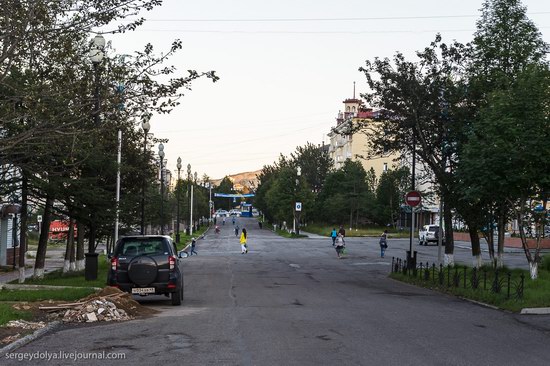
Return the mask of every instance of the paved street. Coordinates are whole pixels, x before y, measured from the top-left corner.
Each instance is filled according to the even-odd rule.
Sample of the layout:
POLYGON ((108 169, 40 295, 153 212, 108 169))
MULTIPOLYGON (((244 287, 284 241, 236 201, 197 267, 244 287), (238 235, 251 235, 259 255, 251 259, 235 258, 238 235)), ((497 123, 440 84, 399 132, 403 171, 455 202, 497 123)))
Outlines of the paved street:
MULTIPOLYGON (((211 233, 197 244, 198 255, 186 259, 185 299, 182 307, 172 307, 165 297, 147 298, 141 302, 160 311, 158 316, 125 323, 66 327, 34 341, 16 352, 102 352, 124 352, 127 359, 108 362, 115 365, 368 365, 548 365, 550 358, 550 318, 546 316, 521 316, 490 309, 445 295, 407 285, 387 278, 392 255, 403 255, 408 240, 390 240, 386 259, 379 258, 377 239, 347 239, 348 258, 338 260, 329 238, 313 238, 293 240, 278 237, 268 230, 259 230, 255 220, 240 218, 238 226, 248 228, 250 253, 242 255, 230 221, 223 226, 220 234, 211 233)), ((431 262, 437 254, 437 247, 420 248, 420 257, 431 262)), ((457 249, 457 259, 469 260, 467 249, 457 249)), ((33 364, 74 364, 70 361, 39 362, 33 364)), ((77 364, 105 364, 106 361, 82 361, 77 364)), ((16 361, 2 359, 2 365, 22 364, 16 361)))

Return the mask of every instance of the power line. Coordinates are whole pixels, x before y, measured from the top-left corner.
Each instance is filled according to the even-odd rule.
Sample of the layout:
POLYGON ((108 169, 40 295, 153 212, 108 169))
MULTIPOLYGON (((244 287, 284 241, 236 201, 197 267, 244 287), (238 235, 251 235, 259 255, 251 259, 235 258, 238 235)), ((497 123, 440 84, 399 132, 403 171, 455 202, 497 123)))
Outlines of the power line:
MULTIPOLYGON (((148 32, 165 32, 188 33, 208 33, 231 34, 386 34, 409 33, 435 33, 458 32, 474 32, 476 29, 448 29, 426 30, 391 30, 369 31, 251 31, 229 30, 200 30, 166 29, 141 29, 139 28, 135 31, 148 32)), ((540 29, 548 29, 550 26, 544 26, 536 28, 540 29)))
MULTIPOLYGON (((464 15, 436 15, 414 16, 393 16, 371 17, 355 17, 333 18, 248 18, 250 19, 242 18, 238 19, 216 18, 211 19, 203 18, 193 19, 189 18, 175 19, 149 19, 146 21, 155 22, 308 22, 331 21, 356 21, 379 20, 416 20, 435 19, 466 18, 479 17, 479 14, 466 14, 464 15)), ((550 12, 532 12, 527 15, 541 15, 550 14, 550 12)))

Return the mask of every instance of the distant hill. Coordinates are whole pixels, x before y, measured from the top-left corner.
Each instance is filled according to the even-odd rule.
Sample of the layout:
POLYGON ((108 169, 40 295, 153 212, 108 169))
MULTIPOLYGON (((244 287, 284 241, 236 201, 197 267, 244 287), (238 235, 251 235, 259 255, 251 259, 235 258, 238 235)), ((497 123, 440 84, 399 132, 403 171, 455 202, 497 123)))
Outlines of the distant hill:
MULTIPOLYGON (((261 170, 257 170, 257 171, 237 173, 238 174, 228 175, 229 179, 233 182, 234 188, 238 191, 244 192, 245 193, 256 188, 258 184, 258 180, 257 175, 260 174, 261 170)), ((223 178, 219 178, 221 179, 216 179, 212 180, 213 185, 217 187, 223 178)))

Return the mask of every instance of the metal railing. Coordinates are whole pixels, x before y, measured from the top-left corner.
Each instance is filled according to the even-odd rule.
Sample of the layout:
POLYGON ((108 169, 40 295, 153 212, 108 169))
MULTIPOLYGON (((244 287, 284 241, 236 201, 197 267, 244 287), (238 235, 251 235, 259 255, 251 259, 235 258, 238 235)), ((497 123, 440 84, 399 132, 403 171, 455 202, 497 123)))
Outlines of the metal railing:
POLYGON ((392 256, 392 260, 391 273, 399 273, 431 285, 442 289, 459 288, 483 291, 487 291, 494 294, 501 294, 507 299, 522 299, 524 294, 524 287, 525 277, 523 273, 513 278, 512 272, 497 269, 477 268, 469 268, 466 266, 446 266, 420 262, 414 268, 408 268, 407 261, 392 256))

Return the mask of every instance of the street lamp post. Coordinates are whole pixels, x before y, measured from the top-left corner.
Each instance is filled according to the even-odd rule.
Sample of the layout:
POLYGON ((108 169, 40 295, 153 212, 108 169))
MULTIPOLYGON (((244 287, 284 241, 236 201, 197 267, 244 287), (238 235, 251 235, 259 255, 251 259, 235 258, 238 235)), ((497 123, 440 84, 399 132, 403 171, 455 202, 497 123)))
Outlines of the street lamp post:
POLYGON ((209 226, 211 225, 212 219, 213 206, 212 195, 212 185, 210 181, 206 184, 208 184, 209 194, 209 226))
MULTIPOLYGON (((100 123, 100 67, 99 67, 104 57, 104 53, 105 41, 104 37, 100 35, 96 35, 92 41, 92 47, 89 52, 89 57, 92 62, 94 71, 94 101, 93 120, 96 127, 99 127, 100 123)), ((88 243, 88 253, 85 254, 85 280, 91 281, 97 279, 98 267, 98 255, 95 251, 96 225, 93 212, 92 214, 90 225, 90 231, 88 243)))
MULTIPOLYGON (((187 201, 189 205, 189 209, 191 206, 190 192, 191 178, 191 165, 190 162, 187 166, 187 201)), ((187 234, 189 234, 189 235, 193 232, 191 230, 192 222, 192 217, 190 217, 190 221, 188 224, 188 229, 187 234)))
MULTIPOLYGON (((414 206, 410 206, 411 208, 411 221, 410 236, 409 251, 407 251, 407 268, 411 269, 415 268, 416 264, 416 257, 415 254, 417 253, 412 251, 415 225, 415 215, 414 206)), ((412 155, 411 178, 411 191, 415 191, 415 179, 416 157, 416 139, 414 133, 414 128, 412 134, 412 155)))
POLYGON ((299 181, 301 174, 301 168, 299 165, 297 168, 297 177, 295 183, 296 183, 295 190, 295 197, 293 225, 293 232, 296 234, 300 233, 299 232, 299 223, 298 218, 299 212, 298 214, 296 209, 297 195, 297 191, 299 187, 299 181), (298 232, 297 230, 298 227, 298 232))
POLYGON ((161 234, 162 235, 164 235, 164 174, 163 170, 164 158, 165 155, 164 150, 164 145, 160 142, 158 149, 158 153, 160 160, 160 174, 161 188, 160 186, 161 194, 160 216, 161 234))
POLYGON ((180 188, 181 190, 180 183, 180 173, 182 166, 181 161, 182 161, 180 157, 178 157, 177 162, 178 179, 177 182, 176 186, 177 192, 176 191, 177 199, 177 212, 176 233, 176 243, 179 244, 180 242, 180 232, 179 228, 180 222, 180 188))
MULTIPOLYGON (((145 235, 145 202, 146 180, 146 175, 144 170, 144 173, 142 182, 141 213, 141 229, 140 231, 141 235, 145 235)), ((143 156, 144 160, 144 167, 148 166, 147 165, 147 158, 146 154, 147 144, 147 136, 150 129, 150 124, 149 119, 151 118, 147 115, 145 115, 142 120, 141 128, 142 127, 144 134, 143 156)))

